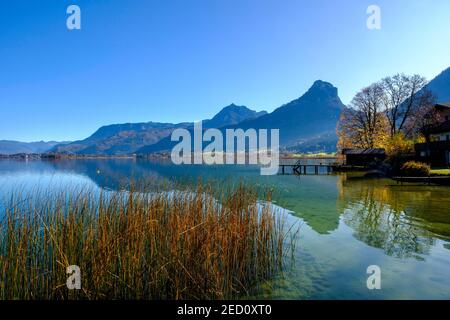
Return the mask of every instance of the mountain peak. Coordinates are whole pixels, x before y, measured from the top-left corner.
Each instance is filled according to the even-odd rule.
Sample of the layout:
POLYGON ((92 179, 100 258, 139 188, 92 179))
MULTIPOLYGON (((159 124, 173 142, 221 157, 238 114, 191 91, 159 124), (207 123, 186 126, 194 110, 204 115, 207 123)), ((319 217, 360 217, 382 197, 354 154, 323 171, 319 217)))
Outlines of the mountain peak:
POLYGON ((323 91, 327 91, 335 93, 337 96, 337 88, 332 85, 331 83, 324 81, 320 80, 316 80, 308 91, 319 91, 317 90, 323 91))
POLYGON ((231 103, 231 104, 223 108, 221 111, 228 110, 251 110, 245 106, 239 106, 234 103, 231 103))
POLYGON ((267 113, 265 112, 257 112, 252 110, 245 106, 239 106, 233 103, 225 107, 210 120, 207 120, 203 123, 205 127, 221 127, 225 126, 234 125, 245 120, 254 119, 267 113))
POLYGON ((319 79, 314 82, 312 87, 332 87, 334 86, 330 83, 319 79))

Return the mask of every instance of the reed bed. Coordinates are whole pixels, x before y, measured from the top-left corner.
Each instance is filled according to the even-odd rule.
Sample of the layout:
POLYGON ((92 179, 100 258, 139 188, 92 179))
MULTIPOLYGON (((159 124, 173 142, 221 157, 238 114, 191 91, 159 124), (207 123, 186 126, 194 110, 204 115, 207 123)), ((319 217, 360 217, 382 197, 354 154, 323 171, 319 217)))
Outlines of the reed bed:
POLYGON ((290 246, 283 217, 275 213, 269 204, 260 204, 254 191, 242 185, 226 190, 214 190, 209 186, 199 184, 195 190, 148 193, 133 191, 116 192, 84 190, 40 191, 31 197, 14 194, 0 213, 0 299, 221 299, 233 299, 247 296, 263 281, 281 271, 290 246), (66 268, 72 265, 79 266, 81 273, 81 290, 69 290, 66 285, 68 276, 66 268))

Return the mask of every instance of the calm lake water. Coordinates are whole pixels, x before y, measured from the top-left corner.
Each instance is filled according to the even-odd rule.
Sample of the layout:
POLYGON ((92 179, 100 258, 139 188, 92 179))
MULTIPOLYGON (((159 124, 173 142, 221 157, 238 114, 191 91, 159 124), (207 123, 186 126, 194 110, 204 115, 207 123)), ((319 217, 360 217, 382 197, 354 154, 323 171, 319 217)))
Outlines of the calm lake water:
POLYGON ((292 212, 289 220, 300 224, 300 234, 295 253, 295 264, 292 270, 264 285, 257 298, 292 299, 450 299, 450 187, 426 186, 400 186, 388 179, 364 179, 358 175, 287 176, 259 176, 259 168, 252 166, 175 166, 169 163, 159 163, 141 160, 68 160, 52 162, 48 161, 0 161, 0 207, 13 190, 29 190, 37 188, 62 188, 75 185, 116 190, 133 179, 155 178, 163 182, 196 183, 197 179, 223 181, 244 181, 262 189, 274 188, 273 200, 276 204, 292 212), (378 265, 382 271, 381 290, 368 290, 366 284, 367 277, 366 270, 369 265, 378 265))

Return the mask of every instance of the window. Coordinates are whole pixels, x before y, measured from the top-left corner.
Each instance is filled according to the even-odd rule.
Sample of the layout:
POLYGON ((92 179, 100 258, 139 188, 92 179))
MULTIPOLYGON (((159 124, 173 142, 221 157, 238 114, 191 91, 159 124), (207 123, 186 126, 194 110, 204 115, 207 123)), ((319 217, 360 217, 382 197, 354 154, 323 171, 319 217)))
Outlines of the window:
POLYGON ((446 135, 446 140, 449 141, 450 141, 450 135, 446 135))

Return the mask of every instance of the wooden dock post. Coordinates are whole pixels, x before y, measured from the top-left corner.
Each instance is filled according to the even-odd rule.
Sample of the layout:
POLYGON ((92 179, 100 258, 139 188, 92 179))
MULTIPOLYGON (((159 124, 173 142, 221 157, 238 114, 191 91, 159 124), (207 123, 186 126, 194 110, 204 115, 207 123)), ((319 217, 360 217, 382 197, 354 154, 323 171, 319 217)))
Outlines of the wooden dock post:
POLYGON ((303 164, 298 160, 295 164, 285 163, 280 163, 279 166, 282 169, 278 171, 282 175, 287 175, 291 174, 298 175, 306 175, 310 174, 321 175, 329 174, 333 173, 333 165, 329 164, 325 164, 321 162, 320 164, 303 164), (288 168, 288 171, 285 169, 288 168))

